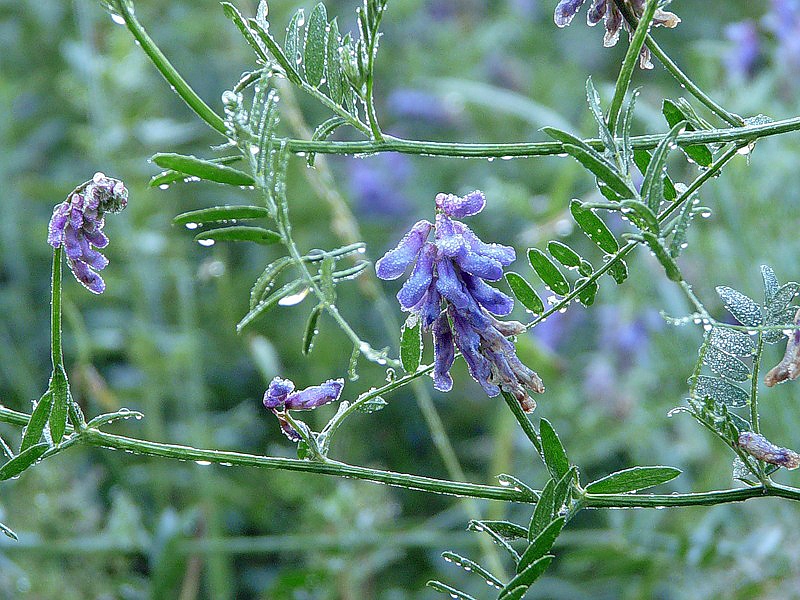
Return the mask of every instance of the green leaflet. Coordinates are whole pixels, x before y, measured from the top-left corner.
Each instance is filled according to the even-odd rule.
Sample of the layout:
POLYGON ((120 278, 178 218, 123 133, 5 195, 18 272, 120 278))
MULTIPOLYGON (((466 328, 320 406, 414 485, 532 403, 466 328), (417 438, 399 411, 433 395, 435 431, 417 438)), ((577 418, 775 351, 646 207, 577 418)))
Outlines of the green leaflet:
POLYGON ((665 188, 664 183, 666 175, 666 162, 671 150, 675 145, 677 136, 685 130, 687 122, 681 121, 672 127, 670 131, 661 141, 655 149, 644 176, 640 193, 643 200, 654 213, 658 211, 658 207, 665 198, 665 188))
POLYGON ((549 552, 563 528, 567 518, 562 516, 554 520, 534 539, 523 553, 517 566, 517 572, 520 573, 530 566, 531 564, 545 555, 549 552))
POLYGON ((687 231, 695 213, 691 198, 686 201, 682 207, 672 235, 668 251, 673 258, 677 258, 680 254, 682 250, 687 243, 687 231))
POLYGON ((509 272, 505 274, 505 278, 515 297, 530 311, 535 314, 542 314, 544 311, 544 304, 528 282, 520 275, 514 272, 509 272))
POLYGON ((324 4, 318 3, 313 9, 307 22, 303 57, 306 78, 308 83, 315 87, 319 86, 324 76, 327 45, 327 12, 324 4))
POLYGON ((567 473, 562 476, 555 485, 553 489, 553 515, 558 514, 564 506, 568 504, 571 496, 573 485, 577 480, 577 466, 572 466, 567 473))
MULTIPOLYGON (((639 170, 643 175, 647 172, 648 166, 651 161, 651 155, 649 151, 644 149, 635 149, 633 152, 633 160, 639 170)), ((677 197, 677 192, 671 179, 668 174, 665 174, 664 181, 664 188, 663 192, 665 201, 674 201, 677 197)))
POLYGON ((328 35, 326 50, 325 75, 330 98, 337 104, 342 105, 344 88, 348 85, 343 78, 341 67, 339 30, 337 20, 335 17, 330 24, 328 35))
POLYGON ((694 394, 696 398, 702 398, 709 397, 716 401, 731 407, 741 407, 748 404, 750 397, 749 393, 743 389, 724 380, 714 377, 701 375, 697 377, 695 390, 694 394))
POLYGON ((548 251, 554 258, 564 266, 568 268, 576 268, 580 266, 582 258, 572 248, 558 241, 550 241, 547 246, 548 251))
POLYGON ((623 114, 622 123, 622 152, 621 152, 623 167, 626 173, 630 174, 631 166, 633 159, 633 150, 630 137, 633 115, 637 98, 640 93, 639 88, 635 88, 632 92, 626 108, 623 114))
POLYGON ((4 524, 0 522, 0 533, 1 533, 14 540, 18 540, 18 537, 14 531, 4 524))
POLYGON ((208 230, 197 234, 194 238, 197 241, 211 240, 216 241, 247 242, 252 242, 264 245, 271 245, 281 241, 281 236, 276 232, 259 227, 247 226, 233 226, 208 230))
POLYGON ((540 498, 535 507, 532 516, 528 531, 528 539, 531 541, 537 537, 547 526, 553 520, 554 512, 554 489, 556 484, 556 480, 550 479, 542 490, 540 498))
POLYGON ((38 402, 32 413, 28 424, 25 428, 20 448, 20 451, 23 451, 39 442, 50 415, 52 406, 53 396, 52 391, 48 389, 38 402))
POLYGON ((380 397, 376 397, 358 405, 357 410, 360 412, 369 414, 383 409, 388 405, 387 401, 380 397))
POLYGON ((682 281, 682 275, 674 259, 665 248, 663 239, 648 231, 643 231, 642 234, 643 241, 647 244, 664 268, 667 276, 671 280, 677 282, 682 281))
POLYGON ((718 348, 724 352, 733 356, 746 357, 751 356, 755 351, 755 342, 750 336, 743 332, 726 328, 714 327, 710 334, 709 341, 712 347, 718 348))
POLYGON ((408 373, 412 373, 416 372, 420 364, 423 343, 422 336, 421 323, 415 318, 411 324, 411 318, 408 319, 401 330, 400 353, 400 357, 404 370, 408 373))
POLYGON ((494 530, 496 534, 509 541, 513 541, 519 539, 528 539, 528 530, 517 524, 506 521, 478 521, 474 520, 469 522, 467 529, 472 531, 483 530, 488 528, 494 530))
POLYGON ((50 410, 49 423, 49 428, 52 440, 54 444, 60 443, 64 435, 66 428, 68 405, 71 400, 68 386, 67 377, 62 365, 57 365, 53 372, 50 384, 50 390, 52 393, 52 406, 50 410))
MULTIPOLYGON (((173 183, 180 182, 184 182, 187 178, 185 173, 168 169, 151 178, 148 185, 151 187, 159 187, 168 186, 173 183)), ((240 161, 243 157, 239 155, 234 155, 217 158, 208 159, 211 162, 223 165, 228 165, 240 161)))
POLYGON ((779 281, 773 269, 767 265, 761 265, 760 269, 761 271, 765 291, 764 300, 764 305, 767 306, 771 303, 773 299, 780 287, 779 281))
POLYGON ((568 294, 570 288, 568 283, 564 276, 555 264, 542 252, 535 248, 528 249, 528 256, 530 265, 545 284, 555 293, 562 296, 568 294))
POLYGON ((540 421, 540 437, 544 461, 553 478, 557 480, 564 476, 569 469, 570 465, 565 451, 559 437, 548 420, 543 418, 540 421))
POLYGON ((251 290, 249 308, 253 309, 257 303, 263 300, 265 294, 272 286, 276 277, 287 267, 291 264, 292 260, 288 257, 281 257, 268 265, 255 282, 251 290))
POLYGON ((590 76, 587 80, 586 85, 586 90, 587 102, 591 112, 598 126, 599 135, 606 149, 613 154, 617 153, 616 143, 612 134, 608 128, 600 103, 600 97, 596 89, 590 76))
POLYGON ((286 56, 291 64, 294 65, 295 70, 299 70, 299 66, 302 61, 302 57, 300 53, 299 36, 299 29, 305 18, 303 9, 299 9, 293 16, 287 28, 286 36, 284 46, 286 56))
POLYGON ((426 586, 450 596, 454 600, 476 600, 474 597, 468 594, 437 580, 431 580, 426 583, 426 586))
POLYGON ((509 600, 513 598, 522 598, 525 592, 545 571, 549 566, 553 558, 553 555, 545 555, 532 563, 523 571, 515 576, 506 586, 498 596, 498 600, 509 600), (521 592, 518 588, 522 588, 521 592))
POLYGON ((680 475, 681 471, 677 468, 665 466, 645 466, 643 467, 634 467, 618 471, 589 484, 586 488, 586 492, 592 494, 613 494, 631 492, 645 489, 668 482, 680 475))
POLYGON ((314 339, 318 332, 317 324, 324 307, 321 305, 317 305, 312 310, 307 321, 302 342, 302 351, 304 355, 308 355, 313 347, 314 339))
POLYGON ((719 286, 715 289, 726 308, 742 325, 749 326, 760 326, 763 322, 763 318, 761 308, 752 299, 738 291, 726 286, 719 286))
POLYGON ((268 217, 269 213, 266 208, 255 206, 242 206, 218 206, 185 212, 180 214, 173 218, 173 225, 201 224, 213 222, 246 220, 264 218, 268 217))
POLYGON ((599 290, 599 286, 596 281, 590 281, 589 278, 582 278, 576 281, 575 286, 576 289, 581 288, 577 295, 579 302, 585 306, 591 306, 595 300, 599 290))
MULTIPOLYGON (((686 131, 695 131, 696 127, 691 122, 691 114, 685 114, 681 108, 676 103, 669 99, 664 99, 662 106, 662 112, 669 126, 673 127, 682 121, 687 121, 686 127, 686 131)), ((681 147, 683 151, 689 159, 703 167, 709 166, 713 161, 713 156, 707 145, 700 144, 695 145, 681 147)))
POLYGON ((302 80, 297 69, 297 63, 295 59, 296 51, 291 62, 287 57, 287 54, 283 51, 267 30, 262 27, 255 19, 249 19, 248 23, 252 30, 257 34, 277 63, 285 72, 288 79, 298 85, 302 83, 302 80))
POLYGON ((252 177, 248 174, 220 163, 198 158, 194 156, 171 153, 159 153, 152 156, 152 161, 160 167, 177 171, 185 175, 197 177, 200 179, 219 183, 237 186, 253 186, 255 182, 252 177))
POLYGON ((619 259, 610 266, 608 270, 608 274, 614 279, 617 284, 621 284, 627 279, 628 275, 628 271, 627 264, 621 259, 619 259))
POLYGON ((585 208, 579 200, 573 200, 570 204, 570 211, 574 219, 582 231, 599 247, 608 254, 612 254, 619 250, 619 245, 616 239, 606 225, 596 214, 592 209, 585 208))
POLYGON ((299 292, 304 289, 308 289, 305 281, 299 279, 286 284, 259 302, 241 319, 236 328, 239 333, 250 323, 261 314, 276 305, 282 298, 299 292))
POLYGON ((749 367, 739 359, 716 348, 710 345, 703 356, 703 363, 717 374, 731 380, 743 382, 748 380, 751 376, 749 367))
POLYGON ((48 450, 49 446, 47 443, 40 443, 29 447, 7 462, 0 467, 0 481, 6 480, 17 476, 35 463, 48 450))
POLYGON ((442 557, 447 561, 459 566, 468 572, 474 573, 480 577, 488 584, 493 585, 499 589, 503 586, 502 581, 495 576, 476 562, 457 554, 453 552, 443 552, 442 557))
POLYGON ((660 229, 657 217, 653 211, 645 204, 636 200, 626 200, 619 202, 622 207, 622 212, 641 230, 647 230, 653 233, 657 234, 660 229))
POLYGON ((239 11, 229 2, 222 2, 223 13, 235 24, 240 31, 247 42, 255 52, 258 57, 266 61, 268 58, 261 46, 258 43, 252 31, 249 27, 239 11))

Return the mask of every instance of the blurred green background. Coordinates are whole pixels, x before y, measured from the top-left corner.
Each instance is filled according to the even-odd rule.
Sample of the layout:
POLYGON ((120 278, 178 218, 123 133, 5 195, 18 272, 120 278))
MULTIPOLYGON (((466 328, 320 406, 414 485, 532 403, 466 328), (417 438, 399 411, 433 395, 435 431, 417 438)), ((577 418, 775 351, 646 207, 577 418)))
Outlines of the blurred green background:
MULTIPOLYGON (((49 249, 44 240, 52 206, 97 170, 124 180, 130 189, 129 208, 108 222, 108 292, 96 298, 65 276, 65 351, 74 394, 89 415, 125 407, 143 411, 147 417, 108 428, 134 437, 290 457, 295 450, 259 402, 269 379, 279 373, 305 387, 347 372, 346 339, 325 316, 311 357, 299 351, 308 306, 282 307, 238 337, 234 326, 247 309, 249 286, 277 250, 220 244, 204 249, 170 222, 175 213, 216 204, 248 202, 248 195, 203 183, 149 190, 152 153, 169 150, 207 156, 219 139, 182 105, 130 37, 94 0, 0 0, 0 334, 0 403, 25 412, 44 390, 49 372, 49 249)), ((0 520, 19 533, 19 542, 0 538, 0 598, 83 599, 195 598, 410 599, 440 597, 423 585, 436 576, 483 598, 489 588, 439 557, 448 548, 478 559, 486 549, 464 528, 472 513, 527 522, 530 508, 476 503, 320 476, 179 463, 76 447, 0 487, 0 520)), ((600 30, 586 28, 583 13, 563 32, 551 22, 555 0, 390 0, 377 68, 376 96, 382 124, 390 134, 422 139, 505 142, 539 140, 545 124, 594 135, 583 92, 590 74, 607 103, 626 44, 603 50, 600 30)), ((688 310, 653 258, 639 251, 623 287, 603 279, 596 305, 554 316, 519 341, 520 356, 548 385, 535 415, 548 417, 587 480, 633 464, 672 464, 685 470, 672 489, 686 492, 731 486, 730 453, 684 415, 666 418, 685 393, 701 332, 665 325, 658 311, 680 316, 688 310)), ((793 534, 800 512, 786 502, 767 500, 707 509, 583 512, 559 538, 555 564, 530 592, 529 598, 800 598, 800 540, 793 534)), ((592 252, 567 218, 570 198, 597 199, 592 180, 573 161, 555 157, 495 162, 378 154, 367 158, 330 158, 334 187, 320 196, 318 175, 297 158, 291 164, 288 195, 300 250, 339 244, 330 201, 344 200, 356 216, 372 259, 381 255, 415 220, 432 217, 434 193, 485 190, 489 206, 469 224, 485 239, 525 248, 559 238, 592 252)), ((760 297, 759 264, 772 264, 781 280, 799 279, 797 135, 761 141, 751 157, 739 157, 700 196, 715 214, 695 224, 682 265, 699 295, 720 319, 724 314, 712 288, 721 283, 760 297)), ((726 108, 746 116, 764 113, 776 119, 798 115, 800 7, 792 1, 709 0, 671 4, 684 23, 655 35, 675 60, 726 108)), ((138 1, 137 14, 162 49, 205 100, 221 112, 220 96, 254 63, 250 50, 213 0, 138 1)), ((458 362, 455 389, 447 395, 429 390, 469 481, 493 483, 505 471, 537 487, 545 478, 504 404, 485 397, 458 362)), ((439 477, 449 476, 409 387, 402 389, 382 412, 354 417, 339 434, 333 457, 354 463, 439 477)), ((772 389, 761 400, 765 433, 781 445, 800 446, 797 384, 772 389)), ((638 133, 665 131, 659 103, 683 91, 658 64, 653 72, 636 72, 633 85, 643 86, 634 128, 638 133)), ((339 286, 342 312, 375 347, 397 343, 386 331, 363 282, 339 286)), ((345 387, 346 399, 384 381, 385 371, 362 361, 361 378, 345 387)), ((354 28, 355 0, 327 0, 343 31, 354 28)), ((299 5, 295 0, 272 0, 269 18, 279 32, 299 5)), ((295 97, 312 127, 329 116, 307 98, 295 97)), ((690 181, 697 171, 676 155, 671 172, 677 181, 690 181)), ((328 406, 307 418, 320 426, 335 410, 328 406)), ((0 424, 0 435, 17 444, 19 431, 0 424)), ((235 2, 245 14, 255 14, 255 0, 235 2)), ((298 125, 284 113, 284 132, 296 135, 298 125)), ((379 284, 391 300, 397 285, 379 284)), ((766 360, 777 362, 780 349, 772 347, 766 360)), ((531 275, 521 259, 512 269, 531 275)))

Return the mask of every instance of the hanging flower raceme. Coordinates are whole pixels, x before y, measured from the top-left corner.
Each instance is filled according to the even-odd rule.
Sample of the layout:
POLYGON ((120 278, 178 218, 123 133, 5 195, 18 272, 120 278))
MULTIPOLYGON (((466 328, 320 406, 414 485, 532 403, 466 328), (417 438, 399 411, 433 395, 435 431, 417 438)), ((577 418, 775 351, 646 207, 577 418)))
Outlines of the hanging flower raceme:
POLYGON ((54 248, 64 247, 68 265, 76 279, 93 293, 100 294, 105 290, 104 279, 96 272, 106 268, 108 259, 96 249, 106 247, 109 241, 103 230, 105 213, 117 213, 124 209, 127 203, 128 192, 122 181, 108 177, 98 171, 93 178, 77 187, 65 201, 55 206, 49 226, 48 243, 54 248))
POLYGON ((270 383, 268 388, 263 397, 263 403, 265 407, 273 412, 278 419, 282 431, 290 440, 297 442, 301 440, 300 434, 291 426, 286 417, 287 410, 311 410, 337 400, 342 392, 344 385, 344 379, 329 380, 317 386, 312 386, 300 391, 295 391, 295 385, 291 380, 275 377, 270 383))
POLYGON ((476 191, 462 197, 440 193, 436 197, 437 214, 435 224, 425 220, 417 222, 395 248, 384 255, 376 264, 377 275, 384 280, 398 279, 413 263, 413 271, 397 295, 401 307, 421 323, 423 330, 432 332, 434 344, 434 387, 441 391, 449 391, 454 383, 450 374, 456 346, 466 360, 470 373, 490 397, 497 396, 502 390, 512 394, 526 411, 534 410, 535 404, 527 390, 539 393, 545 391, 541 379, 518 359, 514 344, 506 337, 524 332, 525 326, 515 321, 501 322, 494 317, 508 315, 513 307, 513 299, 485 282, 501 280, 504 267, 510 265, 516 257, 514 249, 504 245, 483 243, 465 224, 455 219, 476 215, 485 207, 485 198, 482 192, 476 191), (428 241, 432 231, 434 241, 428 241))
MULTIPOLYGON (((602 19, 605 28, 604 47, 612 47, 617 43, 622 29, 628 32, 631 37, 633 32, 614 0, 592 0, 587 13, 587 23, 591 26, 596 26, 602 19)), ((583 5, 587 0, 560 0, 555 10, 554 19, 556 25, 561 28, 568 26, 583 5)), ((675 28, 681 20, 678 16, 673 13, 660 9, 656 9, 653 21, 653 25, 675 28)), ((624 0, 625 4, 638 19, 644 12, 646 0, 624 0)), ((644 69, 652 69, 653 65, 650 59, 650 52, 647 47, 643 47, 640 56, 640 67, 644 69)))

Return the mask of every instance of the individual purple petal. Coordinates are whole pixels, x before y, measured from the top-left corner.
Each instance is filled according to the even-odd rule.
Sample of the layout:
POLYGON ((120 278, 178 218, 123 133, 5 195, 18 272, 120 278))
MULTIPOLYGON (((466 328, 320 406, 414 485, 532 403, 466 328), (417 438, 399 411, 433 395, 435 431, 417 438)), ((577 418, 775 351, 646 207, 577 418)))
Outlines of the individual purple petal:
POLYGON ((568 26, 583 4, 584 4, 585 0, 561 0, 556 7, 554 15, 554 21, 557 26, 561 28, 568 26))
POLYGON ((423 246, 411 275, 404 284, 398 293, 397 298, 400 304, 404 309, 408 310, 419 302, 425 294, 433 280, 433 270, 437 249, 433 244, 428 242, 423 246))
POLYGON ((458 309, 465 309, 472 301, 470 297, 463 289, 463 285, 456 272, 451 262, 447 259, 441 259, 437 264, 437 272, 438 276, 437 283, 437 288, 438 292, 458 309))
POLYGON ((459 255, 467 251, 467 242, 460 233, 460 223, 452 221, 449 217, 441 213, 436 215, 436 231, 435 236, 436 244, 442 255, 451 258, 459 255))
POLYGON ((492 258, 472 252, 467 252, 456 258, 456 262, 462 270, 489 281, 497 281, 501 279, 503 275, 503 268, 500 262, 492 258))
POLYGON ((295 385, 291 380, 274 377, 270 383, 263 397, 263 403, 266 408, 271 409, 276 409, 285 405, 286 397, 295 390, 295 385))
POLYGON ((412 308, 412 312, 415 312, 419 316, 423 330, 428 330, 441 313, 441 295, 437 289, 437 278, 434 277, 426 293, 417 305, 412 308))
POLYGON ((606 5, 608 0, 595 0, 587 12, 587 23, 591 26, 595 26, 602 19, 606 12, 607 7, 606 5))
POLYGON ((271 409, 277 418, 282 432, 290 441, 295 442, 301 441, 302 437, 290 424, 286 418, 284 411, 279 411, 275 409, 271 409))
POLYGON ((89 265, 93 270, 103 270, 108 264, 108 259, 99 252, 93 249, 85 236, 81 236, 79 240, 81 244, 81 253, 82 251, 81 259, 89 265))
POLYGON ((61 203, 55 207, 48 228, 48 243, 55 248, 60 247, 63 241, 65 233, 65 228, 69 219, 69 203, 61 203))
POLYGON ((623 16, 616 7, 613 2, 608 2, 604 25, 606 31, 603 42, 605 47, 611 47, 616 45, 620 35, 620 31, 623 21, 623 16))
POLYGON ((453 385, 453 381, 449 372, 454 362, 455 356, 455 352, 453 336, 446 313, 441 313, 434 323, 432 332, 434 344, 434 368, 433 372, 434 388, 440 391, 446 392, 451 390, 453 385))
POLYGON ((513 247, 503 245, 494 243, 487 244, 478 238, 471 229, 462 223, 458 223, 456 226, 459 232, 466 242, 470 250, 476 253, 493 259, 499 262, 504 266, 508 266, 516 260, 516 252, 513 247))
POLYGON ((105 288, 105 283, 101 276, 90 269, 86 263, 80 260, 74 260, 68 259, 68 266, 77 280, 90 291, 96 294, 100 294, 104 292, 105 288))
POLYGON ((386 253, 376 264, 376 273, 379 278, 386 280, 392 280, 401 276, 416 258, 434 225, 425 219, 417 222, 394 249, 386 253))
POLYGON ((466 290, 470 293, 477 303, 491 313, 500 316, 508 315, 512 310, 515 302, 508 296, 500 291, 486 284, 483 280, 468 273, 462 273, 462 278, 466 287, 466 290))
POLYGON ((483 210, 486 202, 484 194, 480 191, 474 191, 461 198, 452 194, 438 194, 435 199, 437 207, 450 217, 459 219, 477 214, 483 210))
POLYGON ((80 258, 82 254, 82 239, 83 235, 81 231, 75 229, 70 225, 68 224, 65 229, 64 241, 65 251, 68 258, 71 259, 76 260, 80 258))
POLYGON ((87 241, 97 248, 103 248, 108 245, 109 241, 108 237, 98 228, 91 231, 87 231, 84 227, 84 234, 87 241))
POLYGON ((303 390, 292 393, 287 396, 285 402, 285 406, 287 410, 310 410, 337 400, 342 392, 344 385, 344 379, 337 379, 335 380, 329 380, 320 385, 306 388, 303 390))
POLYGON ((488 396, 493 397, 498 395, 500 391, 498 387, 490 381, 492 372, 490 363, 480 351, 480 337, 465 319, 460 316, 457 311, 451 309, 450 312, 453 322, 456 345, 461 352, 468 366, 469 371, 473 378, 481 385, 488 396))

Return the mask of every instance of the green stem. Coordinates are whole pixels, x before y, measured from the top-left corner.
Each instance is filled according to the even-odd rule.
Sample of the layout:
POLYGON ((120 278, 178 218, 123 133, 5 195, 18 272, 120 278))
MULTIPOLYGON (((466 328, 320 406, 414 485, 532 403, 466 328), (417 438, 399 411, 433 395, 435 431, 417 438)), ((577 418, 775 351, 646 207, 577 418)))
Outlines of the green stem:
POLYGON ((763 333, 759 331, 757 341, 757 348, 753 359, 751 387, 750 408, 751 423, 753 428, 753 433, 760 434, 760 429, 758 407, 758 395, 759 373, 760 364, 764 345, 763 333))
POLYGON ((586 494, 583 499, 585 508, 654 508, 673 507, 706 506, 744 501, 751 498, 766 497, 779 497, 796 501, 800 501, 800 490, 784 486, 774 484, 767 487, 762 485, 744 488, 709 492, 668 495, 600 494, 595 495, 586 494))
POLYGON ((526 435, 539 454, 543 453, 537 432, 525 413, 517 400, 509 393, 503 391, 501 393, 505 401, 526 435))
POLYGON ((136 18, 132 0, 117 0, 115 4, 128 29, 162 75, 182 100, 204 121, 211 127, 227 138, 227 129, 223 119, 206 104, 183 78, 161 51, 136 18))
POLYGON ((382 4, 375 19, 374 27, 372 29, 369 44, 367 50, 368 55, 367 62, 366 92, 365 105, 368 119, 372 135, 375 141, 382 142, 384 138, 379 125, 374 105, 374 97, 373 93, 374 81, 374 61, 376 53, 379 35, 378 32, 384 12, 382 4))
MULTIPOLYGON (((651 52, 683 87, 703 104, 725 121, 734 126, 741 126, 745 123, 740 117, 731 113, 718 104, 697 86, 658 45, 652 37, 647 34, 645 42, 651 52)), ((631 27, 637 28, 637 18, 623 0, 614 0, 615 4, 631 27)))
POLYGON ((51 285, 51 359, 53 371, 63 364, 62 335, 62 265, 63 247, 54 248, 53 255, 51 285))
MULTIPOLYGON (((287 150, 296 153, 343 154, 369 154, 381 152, 397 152, 406 154, 470 158, 492 158, 507 157, 522 158, 565 154, 563 144, 557 141, 489 144, 483 143, 457 143, 408 140, 386 135, 384 141, 314 141, 295 139, 286 139, 287 150)), ((677 137, 676 142, 679 146, 734 142, 745 145, 762 138, 800 130, 800 116, 767 123, 720 129, 685 132, 677 137)), ((631 142, 634 149, 654 149, 663 138, 664 133, 631 137, 631 142)), ((600 138, 582 140, 595 149, 601 151, 604 147, 600 138)))
POLYGON ((637 26, 628 48, 616 82, 614 95, 609 109, 608 120, 608 127, 613 136, 616 130, 617 121, 635 68, 638 60, 657 6, 657 0, 649 0, 644 12, 637 26))

